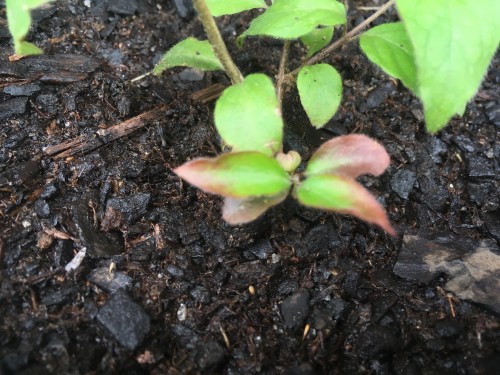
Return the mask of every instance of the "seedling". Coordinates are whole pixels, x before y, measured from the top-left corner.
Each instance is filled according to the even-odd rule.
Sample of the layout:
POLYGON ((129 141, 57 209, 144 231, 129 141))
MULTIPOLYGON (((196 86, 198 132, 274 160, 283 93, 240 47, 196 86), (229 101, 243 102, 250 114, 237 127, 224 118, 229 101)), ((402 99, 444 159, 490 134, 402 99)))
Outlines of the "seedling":
POLYGON ((19 56, 43 54, 43 51, 35 45, 24 40, 28 34, 31 23, 31 10, 51 1, 52 0, 6 0, 6 10, 9 30, 13 38, 15 53, 19 56))
POLYGON ((274 0, 269 7, 263 0, 193 0, 208 37, 208 42, 191 38, 181 41, 165 54, 153 71, 156 75, 173 66, 188 66, 203 70, 225 70, 234 85, 225 90, 215 106, 215 125, 223 141, 233 150, 216 158, 199 158, 176 168, 174 172, 190 183, 208 192, 224 196, 223 218, 231 224, 241 224, 255 219, 271 207, 283 201, 291 191, 293 196, 306 206, 347 213, 379 226, 391 234, 395 233, 377 200, 355 180, 359 175, 368 173, 378 176, 389 166, 389 156, 380 144, 363 135, 347 135, 327 141, 312 156, 303 173, 294 172, 301 162, 300 155, 293 150, 285 154, 282 149, 283 125, 281 106, 284 85, 296 80, 300 100, 313 126, 322 127, 334 116, 341 102, 342 78, 335 68, 321 61, 339 46, 357 38, 366 26, 396 3, 403 22, 380 25, 361 35, 360 44, 367 57, 389 74, 399 79, 423 101, 427 130, 434 132, 442 128, 455 113, 461 113, 476 90, 499 41, 499 26, 496 14, 500 14, 500 3, 496 0, 481 0, 481 6, 474 0, 465 0, 450 6, 449 1, 431 1, 391 0, 363 23, 330 45, 334 28, 347 24, 344 5, 334 0, 274 0), (256 8, 266 10, 252 21, 248 28, 236 41, 243 48, 246 37, 266 36, 285 40, 275 89, 271 79, 261 74, 252 74, 244 78, 228 53, 213 17, 235 13, 256 8), (290 41, 300 39, 307 49, 306 61, 300 67, 286 74, 286 62, 290 41), (478 26, 478 30, 465 32, 465 22, 478 26), (462 40, 473 48, 463 48, 462 40))
POLYGON ((223 217, 229 224, 240 224, 254 220, 271 207, 283 201, 291 190, 293 196, 306 206, 347 213, 379 226, 390 233, 394 232, 382 208, 371 194, 355 180, 359 175, 368 173, 378 176, 389 166, 389 156, 383 146, 363 135, 348 135, 335 138, 323 144, 312 156, 303 173, 294 172, 302 160, 296 151, 282 152, 283 123, 275 90, 271 80, 263 74, 251 74, 241 82, 227 89, 216 103, 215 114, 215 124, 224 142, 234 150, 215 158, 198 158, 177 168, 173 171, 182 178, 205 191, 224 196, 223 217))

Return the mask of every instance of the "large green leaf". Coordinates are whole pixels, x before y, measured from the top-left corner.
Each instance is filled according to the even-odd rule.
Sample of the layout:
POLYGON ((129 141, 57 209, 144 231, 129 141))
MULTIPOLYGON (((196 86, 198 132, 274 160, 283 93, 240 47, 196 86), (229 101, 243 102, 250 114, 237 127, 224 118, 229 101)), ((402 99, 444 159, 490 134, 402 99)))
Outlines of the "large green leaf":
POLYGON ((233 14, 252 9, 257 8, 266 8, 267 6, 264 0, 206 0, 206 3, 212 15, 217 17, 218 16, 233 14))
POLYGON ((307 34, 300 37, 301 42, 306 46, 307 50, 307 57, 310 57, 317 52, 327 45, 331 40, 333 36, 334 28, 332 25, 327 27, 317 28, 307 34))
POLYGON ((305 66, 300 71, 297 80, 297 86, 301 102, 313 126, 319 128, 327 123, 333 116, 336 112, 340 104, 342 95, 342 80, 340 74, 331 66, 327 64, 317 64, 310 66, 305 66))
POLYGON ((473 96, 477 90, 500 40, 500 0, 397 0, 397 7, 413 45, 418 81, 418 94, 423 103, 426 124, 429 131, 435 132, 442 128, 454 114, 463 114, 466 104, 473 96))
POLYGON ((216 158, 200 158, 184 164, 174 170, 177 175, 193 185, 205 191, 231 198, 246 198, 260 196, 273 196, 288 191, 291 184, 289 176, 276 160, 261 153, 256 152, 227 153, 216 158))
POLYGON ((363 187, 353 179, 347 177, 326 174, 322 175, 313 175, 308 177, 294 188, 294 194, 301 203, 307 206, 349 214, 368 222, 373 223, 379 226, 394 236, 395 232, 391 226, 383 208, 379 204, 375 198, 363 187))
POLYGON ((379 66, 388 74, 400 80, 411 90, 418 95, 417 72, 414 60, 413 46, 406 32, 405 27, 401 22, 383 24, 375 27, 362 34, 360 38, 360 46, 363 51, 371 61, 379 66))
POLYGON ((164 70, 178 66, 185 66, 199 69, 204 71, 223 70, 223 67, 214 52, 212 47, 208 41, 200 41, 194 38, 190 37, 178 43, 165 53, 157 65, 154 67, 153 72, 156 75, 160 75, 164 70))
POLYGON ((311 32, 319 26, 332 26, 346 23, 345 9, 344 5, 335 0, 275 0, 273 4, 260 16, 253 20, 248 29, 241 35, 239 39, 250 35, 265 35, 277 38, 286 39, 296 39, 311 32))
POLYGON ((270 156, 281 149, 283 132, 283 123, 279 104, 272 81, 266 76, 262 74, 254 74, 246 77, 243 82, 230 87, 226 89, 216 103, 214 115, 216 127, 224 142, 236 151, 258 151, 270 156))
POLYGON ((336 174, 356 178, 363 174, 371 174, 377 176, 383 173, 389 165, 390 161, 390 157, 384 147, 374 140, 364 135, 358 134, 351 134, 342 136, 336 137, 324 143, 320 147, 312 156, 305 171, 305 175, 320 174, 336 174))

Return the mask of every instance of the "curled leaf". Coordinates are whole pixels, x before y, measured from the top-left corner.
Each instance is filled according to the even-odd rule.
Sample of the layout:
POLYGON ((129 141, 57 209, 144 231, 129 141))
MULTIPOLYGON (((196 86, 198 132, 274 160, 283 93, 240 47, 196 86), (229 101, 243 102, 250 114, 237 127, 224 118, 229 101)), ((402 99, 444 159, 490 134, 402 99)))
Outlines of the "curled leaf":
POLYGON ((305 171, 306 175, 321 174, 337 174, 355 178, 363 174, 371 174, 377 176, 383 173, 389 165, 390 161, 390 157, 384 147, 374 140, 364 135, 356 134, 352 134, 334 138, 326 142, 313 154, 305 171))
POLYGON ((348 177, 325 174, 313 175, 308 177, 294 188, 294 195, 299 201, 306 206, 349 214, 370 223, 376 224, 390 234, 395 236, 395 232, 388 219, 384 210, 373 196, 362 186, 354 180, 348 177))
POLYGON ((244 198, 260 196, 273 196, 288 190, 291 183, 288 175, 276 160, 261 153, 255 152, 227 153, 216 158, 200 158, 184 164, 174 170, 177 175, 193 185, 207 192, 234 198, 244 198))
POLYGON ((274 196, 267 196, 253 197, 244 199, 230 198, 225 198, 223 208, 223 219, 231 225, 237 225, 247 223, 253 221, 263 214, 270 208, 280 203, 285 200, 288 194, 288 190, 286 190, 274 196))

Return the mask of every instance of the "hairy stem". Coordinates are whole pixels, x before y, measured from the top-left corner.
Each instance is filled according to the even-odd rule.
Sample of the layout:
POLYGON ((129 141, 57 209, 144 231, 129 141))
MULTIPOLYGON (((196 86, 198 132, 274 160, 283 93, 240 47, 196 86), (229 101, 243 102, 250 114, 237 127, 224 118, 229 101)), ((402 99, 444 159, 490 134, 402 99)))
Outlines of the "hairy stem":
POLYGON ((287 40, 284 42, 282 55, 280 61, 279 69, 277 77, 277 94, 280 105, 281 104, 283 97, 283 85, 285 77, 287 59, 290 46, 290 41, 287 40))
POLYGON ((216 55, 225 69, 225 71, 230 78, 233 84, 239 83, 243 81, 243 76, 233 61, 221 36, 218 28, 213 17, 210 12, 206 4, 205 0, 193 0, 193 4, 199 16, 209 40, 209 41, 213 48, 216 55))
POLYGON ((335 50, 347 43, 357 38, 362 31, 372 22, 386 12, 395 4, 395 0, 389 0, 373 14, 360 24, 344 35, 339 39, 324 49, 316 55, 312 57, 303 63, 302 66, 289 73, 289 75, 294 77, 298 75, 302 67, 314 64, 322 60, 335 50))

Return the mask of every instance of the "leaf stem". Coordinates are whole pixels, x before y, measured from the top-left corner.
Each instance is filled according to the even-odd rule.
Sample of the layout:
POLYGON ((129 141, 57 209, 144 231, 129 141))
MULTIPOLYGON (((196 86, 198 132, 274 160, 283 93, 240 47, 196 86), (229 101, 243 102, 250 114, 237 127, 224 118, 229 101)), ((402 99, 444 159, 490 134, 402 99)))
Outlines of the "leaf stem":
POLYGON ((283 48, 282 55, 280 60, 279 69, 277 77, 277 94, 280 105, 281 105, 283 97, 283 84, 285 79, 286 65, 287 60, 290 46, 291 42, 287 39, 284 43, 283 48))
POLYGON ((209 40, 209 41, 213 48, 216 55, 220 61, 233 84, 239 83, 243 81, 243 76, 233 61, 222 38, 214 19, 205 1, 206 0, 193 0, 193 4, 199 16, 209 40))
POLYGON ((305 66, 311 65, 316 63, 322 60, 335 50, 347 43, 357 38, 363 29, 364 29, 372 22, 386 12, 394 5, 396 0, 389 0, 373 14, 360 24, 344 35, 339 39, 321 51, 321 52, 305 61, 300 67, 288 74, 293 77, 297 76, 301 69, 305 66))

